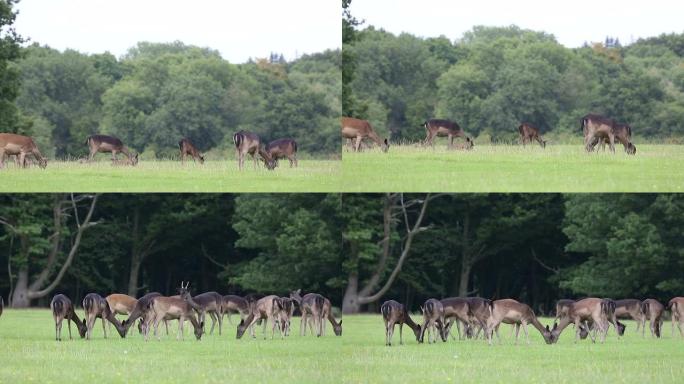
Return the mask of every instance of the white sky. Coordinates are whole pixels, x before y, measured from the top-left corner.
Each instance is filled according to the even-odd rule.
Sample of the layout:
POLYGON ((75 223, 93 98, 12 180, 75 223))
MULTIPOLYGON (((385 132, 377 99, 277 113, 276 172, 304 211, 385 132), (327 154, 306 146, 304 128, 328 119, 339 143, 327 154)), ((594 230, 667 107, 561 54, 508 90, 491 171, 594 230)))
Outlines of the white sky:
POLYGON ((139 41, 162 42, 181 41, 185 43, 218 50, 224 58, 233 63, 242 63, 251 58, 268 57, 271 52, 283 53, 286 59, 290 60, 305 53, 313 53, 341 47, 341 5, 339 0, 101 0, 22 0, 16 7, 20 12, 14 25, 19 34, 43 45, 62 50, 70 48, 86 53, 101 53, 107 51, 119 57, 139 41))
POLYGON ((514 24, 520 27, 553 34, 558 42, 568 47, 579 47, 585 42, 603 42, 606 36, 618 37, 623 45, 644 37, 656 36, 662 33, 684 32, 684 1, 678 0, 621 1, 609 0, 542 1, 538 0, 479 0, 469 1, 447 0, 353 0, 350 9, 353 16, 360 20, 365 19, 365 26, 371 25, 396 34, 407 32, 420 37, 435 37, 443 35, 453 41, 476 25, 503 26, 514 24))

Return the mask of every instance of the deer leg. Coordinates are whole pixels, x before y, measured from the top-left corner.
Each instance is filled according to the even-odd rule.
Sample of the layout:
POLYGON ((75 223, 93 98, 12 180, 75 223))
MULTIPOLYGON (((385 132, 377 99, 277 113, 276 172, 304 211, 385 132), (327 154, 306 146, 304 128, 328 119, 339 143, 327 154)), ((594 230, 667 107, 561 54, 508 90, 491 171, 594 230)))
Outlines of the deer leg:
POLYGON ((103 317, 101 318, 103 330, 105 340, 107 337, 106 326, 105 322, 105 318, 103 317))
POLYGON ((527 327, 527 323, 525 322, 523 322, 522 325, 523 330, 525 334, 526 342, 529 346, 529 339, 527 327))
POLYGON ((448 142, 447 147, 448 149, 453 148, 453 142, 454 136, 452 134, 448 134, 448 142))
POLYGON ((612 153, 615 153, 614 141, 614 137, 613 135, 609 135, 609 147, 612 153))
POLYGON ((212 311, 208 312, 212 321, 211 329, 210 330, 210 334, 214 334, 213 333, 215 326, 216 321, 214 312, 210 312, 212 311))
POLYGON ((360 147, 362 139, 361 135, 356 137, 355 150, 353 151, 358 152, 359 152, 360 147))
POLYGON ((26 168, 26 156, 25 152, 21 151, 19 155, 19 161, 22 167, 22 168, 26 168))
POLYGON ((217 313, 218 322, 219 326, 219 335, 223 334, 222 333, 222 327, 223 315, 221 312, 220 317, 217 313))
POLYGON ((302 310, 302 315, 300 319, 300 336, 304 336, 306 331, 306 311, 304 310, 302 310))

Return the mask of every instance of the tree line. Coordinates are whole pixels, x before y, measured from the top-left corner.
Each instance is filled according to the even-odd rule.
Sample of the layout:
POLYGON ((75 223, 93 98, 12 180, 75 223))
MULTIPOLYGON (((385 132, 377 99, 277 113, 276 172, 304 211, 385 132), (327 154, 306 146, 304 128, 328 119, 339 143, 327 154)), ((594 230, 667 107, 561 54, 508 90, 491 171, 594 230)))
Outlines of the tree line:
POLYGON ((512 142, 518 139, 516 129, 521 122, 529 122, 557 142, 577 141, 581 134, 579 119, 589 112, 602 114, 631 125, 636 136, 646 140, 670 140, 681 142, 684 113, 684 34, 669 34, 639 40, 626 46, 609 37, 604 43, 587 44, 579 48, 567 48, 558 43, 552 34, 513 26, 503 27, 476 26, 455 40, 443 36, 424 38, 405 33, 396 35, 372 26, 361 28, 358 21, 346 12, 344 20, 346 37, 343 43, 343 74, 349 81, 342 98, 344 114, 369 120, 382 136, 389 134, 394 141, 424 139, 425 133, 421 126, 425 120, 435 117, 455 120, 471 135, 479 136, 483 141, 512 142))
POLYGON ((377 310, 383 299, 395 298, 414 309, 428 297, 477 296, 495 299, 511 297, 531 305, 536 311, 549 312, 557 299, 588 296, 668 299, 684 291, 684 238, 684 198, 676 194, 440 194, 424 195, 392 193, 388 194, 110 194, 98 195, 44 194, 0 195, 0 295, 13 300, 14 306, 47 305, 52 294, 62 292, 79 301, 88 291, 103 294, 118 292, 136 296, 153 291, 174 294, 179 281, 190 281, 196 292, 214 290, 225 294, 272 293, 285 294, 295 289, 324 294, 346 313, 377 310))

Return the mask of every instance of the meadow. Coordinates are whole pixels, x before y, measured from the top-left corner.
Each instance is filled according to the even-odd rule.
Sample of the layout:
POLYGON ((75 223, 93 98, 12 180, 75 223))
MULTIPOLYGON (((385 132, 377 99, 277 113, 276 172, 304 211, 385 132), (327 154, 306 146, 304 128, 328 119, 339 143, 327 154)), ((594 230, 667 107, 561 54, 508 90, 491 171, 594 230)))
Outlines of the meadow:
POLYGON ((50 161, 46 169, 40 169, 34 166, 27 169, 21 169, 8 162, 5 169, 0 170, 0 192, 334 192, 339 191, 341 168, 341 162, 333 160, 307 159, 299 160, 298 168, 289 168, 288 161, 281 161, 280 166, 271 172, 261 165, 255 170, 250 158, 243 170, 239 172, 236 160, 207 161, 202 165, 188 162, 184 165, 174 160, 141 160, 136 167, 114 166, 107 160, 86 164, 75 161, 50 161))
POLYGON ((604 152, 586 153, 581 145, 547 145, 546 150, 536 145, 477 145, 470 151, 448 149, 442 140, 434 148, 415 145, 393 145, 386 154, 376 148, 358 153, 343 150, 343 173, 342 189, 347 192, 369 192, 392 191, 416 192, 684 192, 684 145, 637 144, 638 153, 634 156, 626 155, 621 146, 616 146, 616 153, 604 152))
MULTIPOLYGON (((652 383, 680 382, 684 371, 684 340, 671 336, 669 322, 664 325, 664 338, 657 340, 634 333, 635 322, 628 321, 626 335, 618 341, 612 328, 605 344, 593 344, 587 340, 575 344, 573 328, 567 328, 558 344, 546 345, 537 331, 530 327, 530 344, 514 345, 510 335, 510 326, 501 327, 502 344, 489 346, 482 340, 439 342, 435 344, 418 344, 408 327, 404 327, 404 345, 399 345, 399 332, 397 327, 393 347, 384 346, 384 326, 380 315, 345 316, 343 320, 343 337, 335 337, 329 324, 325 337, 299 336, 299 317, 293 318, 293 334, 285 339, 263 339, 259 328, 256 338, 235 339, 235 325, 226 325, 223 335, 206 335, 198 343, 187 329, 185 341, 175 341, 176 322, 171 322, 171 336, 146 342, 135 332, 125 339, 115 336, 104 340, 99 319, 90 342, 81 339, 54 341, 54 324, 48 309, 35 310, 7 310, 0 319, 0 383, 31 382, 51 383, 66 382, 185 382, 333 383, 484 382, 528 383, 538 382, 575 383, 581 382, 652 383)), ((541 319, 546 325, 551 319, 541 319)))

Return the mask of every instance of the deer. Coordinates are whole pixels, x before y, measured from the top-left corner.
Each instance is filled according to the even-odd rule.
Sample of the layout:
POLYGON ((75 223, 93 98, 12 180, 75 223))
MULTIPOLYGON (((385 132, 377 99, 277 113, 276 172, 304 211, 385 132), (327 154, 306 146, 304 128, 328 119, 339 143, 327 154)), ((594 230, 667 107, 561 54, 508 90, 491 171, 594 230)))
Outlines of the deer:
POLYGON ((448 139, 447 148, 452 148, 454 145, 453 141, 455 137, 462 137, 465 141, 466 149, 471 149, 474 145, 474 144, 471 138, 467 136, 458 124, 449 120, 439 119, 431 119, 424 122, 422 126, 426 129, 426 137, 424 141, 424 145, 430 145, 434 147, 433 141, 434 137, 447 137, 448 139))
MULTIPOLYGON (((440 300, 444 309, 445 320, 447 321, 446 329, 446 333, 448 336, 454 323, 456 325, 459 340, 463 340, 471 331, 469 324, 470 320, 469 313, 469 304, 467 298, 455 297, 440 300), (461 323, 463 326, 463 333, 461 333, 461 323)), ((454 338, 453 333, 451 338, 454 338)))
MULTIPOLYGON (((616 140, 622 144, 626 153, 630 155, 636 154, 636 148, 632 142, 631 144, 631 136, 632 132, 630 126, 626 124, 615 123, 613 128, 613 132, 616 140)), ((605 151, 605 146, 607 142, 607 136, 601 137, 595 137, 592 141, 592 150, 598 144, 600 144, 601 151, 605 151)))
POLYGON ((188 302, 197 310, 200 322, 204 325, 205 315, 208 312, 212 321, 212 326, 210 332, 212 335, 216 323, 218 320, 219 328, 219 335, 221 335, 222 329, 222 316, 223 296, 216 292, 208 292, 200 294, 196 296, 191 296, 188 288, 189 282, 185 286, 181 282, 180 294, 180 298, 188 302))
POLYGON ((677 323, 677 327, 680 333, 680 336, 684 338, 684 332, 682 329, 682 324, 684 321, 684 297, 675 297, 669 301, 667 308, 671 311, 671 317, 672 335, 674 338, 675 332, 675 322, 677 323))
POLYGON ((301 296, 301 288, 290 293, 290 298, 296 302, 302 313, 302 317, 300 323, 300 336, 306 335, 306 330, 307 320, 312 336, 316 328, 316 335, 320 337, 325 334, 325 328, 324 319, 326 319, 331 323, 334 332, 336 336, 342 336, 342 319, 338 323, 332 313, 332 305, 330 300, 319 294, 315 293, 311 293, 301 296))
POLYGON ((290 163, 290 168, 298 166, 296 155, 297 151, 297 144, 295 140, 287 138, 285 139, 278 139, 270 142, 265 148, 265 152, 268 156, 262 157, 267 169, 272 170, 278 165, 278 160, 282 158, 287 158, 290 163))
POLYGON ((575 301, 574 300, 566 299, 561 299, 556 302, 556 310, 554 320, 554 322, 560 319, 562 316, 567 315, 570 308, 575 301))
POLYGON ((84 298, 82 303, 85 313, 85 321, 87 329, 86 336, 87 341, 91 339, 93 329, 97 318, 101 318, 105 340, 107 337, 105 320, 106 320, 113 324, 123 339, 126 330, 116 318, 107 301, 103 297, 96 293, 89 293, 84 298))
POLYGON ((148 341, 149 330, 150 326, 154 325, 154 335, 158 340, 162 340, 158 335, 158 326, 161 321, 167 319, 179 319, 179 326, 176 339, 181 340, 185 339, 183 333, 185 320, 189 320, 193 326, 195 338, 199 341, 203 334, 204 323, 195 319, 195 309, 191 303, 181 298, 173 297, 155 296, 148 302, 148 313, 146 316, 146 325, 144 329, 145 340, 148 341))
POLYGON ((529 123, 523 122, 518 128, 520 139, 524 147, 527 142, 532 142, 532 140, 536 140, 542 148, 545 148, 546 142, 541 136, 538 129, 533 126, 529 123))
POLYGON ((294 311, 294 300, 289 297, 280 297, 280 305, 281 309, 279 312, 278 322, 280 323, 280 327, 281 331, 285 336, 289 336, 290 331, 291 319, 293 315, 294 311))
POLYGON ((232 324, 231 318, 230 317, 231 313, 239 313, 242 321, 245 317, 249 314, 251 310, 249 302, 245 299, 239 296, 233 295, 226 295, 223 296, 221 313, 228 316, 228 321, 232 324))
POLYGON ((663 315, 665 308, 660 302, 654 299, 647 299, 642 302, 642 311, 643 315, 642 322, 642 336, 644 336, 645 323, 646 319, 650 321, 650 329, 652 337, 661 338, 661 332, 663 321, 664 323, 663 315))
MULTIPOLYGON (((115 293, 116 294, 111 294, 105 297, 105 299, 114 315, 124 315, 128 316, 134 309, 137 303, 137 299, 128 295, 115 293)), ((109 323, 109 327, 111 330, 111 323, 109 323)))
POLYGON ((518 341, 520 327, 522 327, 525 334, 526 342, 529 345, 529 338, 527 328, 527 324, 532 324, 541 334, 547 344, 552 344, 553 339, 548 324, 545 328, 539 321, 533 311, 528 305, 512 299, 502 299, 493 301, 492 314, 487 321, 487 334, 489 345, 492 345, 492 335, 495 331, 500 344, 501 340, 498 332, 498 328, 501 323, 513 324, 515 328, 515 345, 518 341))
POLYGON ((349 117, 343 117, 340 119, 341 125, 341 134, 344 139, 355 139, 355 144, 353 148, 355 152, 359 152, 362 140, 366 138, 370 139, 378 145, 384 153, 388 152, 389 146, 388 138, 381 139, 373 129, 370 123, 366 120, 349 117))
MULTIPOLYGON (((551 332, 553 341, 556 342, 564 329, 571 323, 575 323, 576 332, 575 343, 579 339, 582 326, 588 327, 588 322, 591 321, 594 327, 597 327, 601 335, 601 342, 604 342, 608 331, 609 323, 611 323, 616 327, 618 334, 618 338, 624 331, 624 325, 618 323, 615 317, 615 302, 611 300, 596 298, 586 298, 573 303, 569 309, 567 314, 562 317, 559 323, 554 322, 554 326, 551 332)), ((591 335, 592 343, 596 341, 595 337, 591 335)))
POLYGON ((138 299, 133 309, 129 314, 128 318, 122 321, 122 325, 127 331, 137 319, 141 319, 139 325, 139 329, 142 334, 143 332, 143 326, 146 322, 146 317, 150 302, 155 297, 161 296, 161 294, 157 292, 152 292, 145 295, 138 299))
POLYGON ((34 157, 41 169, 45 169, 47 165, 47 159, 41 154, 32 138, 28 136, 10 133, 0 133, 0 169, 4 168, 5 162, 5 156, 16 155, 15 162, 24 168, 28 166, 28 156, 34 157))
MULTIPOLYGON (((478 297, 468 297, 467 300, 469 307, 469 325, 470 333, 474 338, 478 338, 481 330, 486 330, 486 324, 492 313, 493 305, 491 300, 478 297), (477 326, 477 332, 473 331, 477 326)), ((482 335, 486 338, 486 333, 482 335)))
POLYGON ((66 319, 68 324, 69 338, 73 340, 71 330, 71 320, 76 324, 80 337, 83 338, 86 336, 87 328, 85 318, 82 322, 78 317, 71 301, 66 295, 58 294, 52 298, 50 305, 55 323, 56 341, 61 341, 61 332, 63 319, 66 319))
MULTIPOLYGON (((240 339, 243 335, 246 329, 250 328, 251 337, 256 338, 252 326, 260 320, 265 320, 263 323, 263 330, 264 340, 267 337, 266 330, 267 323, 270 319, 272 326, 271 339, 273 339, 281 306, 280 298, 275 295, 268 295, 258 300, 255 304, 251 313, 246 318, 241 321, 237 328, 236 338, 240 339)), ((280 332, 282 338, 285 336, 280 332)))
POLYGON ((257 160, 256 155, 259 154, 264 159, 269 159, 269 155, 265 152, 258 135, 254 133, 241 130, 233 135, 233 140, 235 144, 238 158, 238 167, 241 171, 244 167, 244 161, 247 154, 251 155, 254 163, 254 169, 257 169, 257 160))
POLYGON ((383 303, 380 310, 382 314, 386 330, 385 334, 386 338, 385 346, 391 346, 395 325, 399 323, 400 337, 400 345, 403 345, 403 337, 402 333, 403 325, 405 324, 413 330, 417 342, 420 342, 421 332, 421 326, 413 321, 404 305, 394 300, 388 300, 383 303))
POLYGON ((428 334, 428 343, 437 343, 437 338, 436 334, 437 332, 443 341, 447 341, 445 330, 444 309, 442 303, 436 299, 428 299, 421 308, 423 315, 423 323, 421 327, 420 342, 423 343, 426 330, 428 334))
POLYGON ((636 299, 623 299, 615 301, 616 305, 615 312, 616 318, 630 318, 636 321, 637 325, 637 332, 640 326, 644 326, 645 324, 644 312, 642 310, 643 305, 641 301, 636 299))
POLYGON ((193 162, 199 161, 200 165, 204 163, 204 157, 198 150, 189 138, 183 138, 178 142, 180 153, 181 160, 182 164, 184 164, 186 156, 190 155, 193 159, 193 162))
POLYGON ((92 135, 87 138, 85 143, 89 149, 89 154, 87 162, 91 162, 96 154, 99 152, 105 153, 110 152, 112 155, 112 163, 117 165, 117 154, 122 153, 126 156, 128 161, 122 163, 119 165, 128 165, 135 166, 138 162, 138 153, 133 154, 123 143, 120 139, 112 136, 102 135, 92 135))

